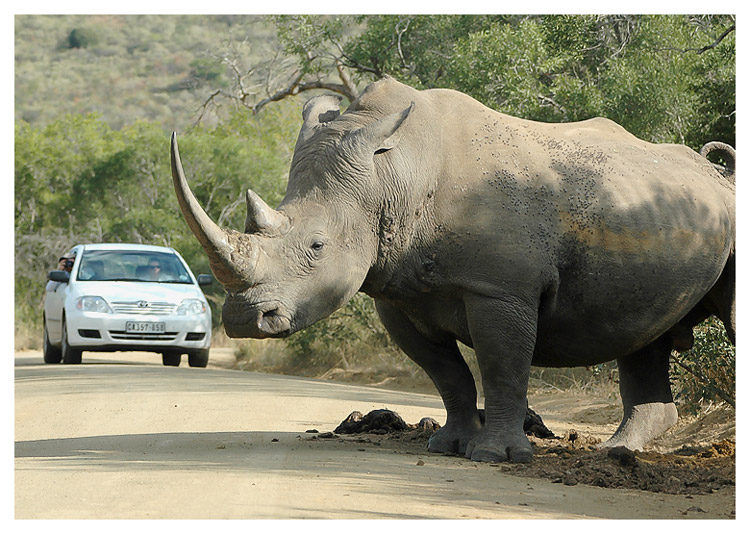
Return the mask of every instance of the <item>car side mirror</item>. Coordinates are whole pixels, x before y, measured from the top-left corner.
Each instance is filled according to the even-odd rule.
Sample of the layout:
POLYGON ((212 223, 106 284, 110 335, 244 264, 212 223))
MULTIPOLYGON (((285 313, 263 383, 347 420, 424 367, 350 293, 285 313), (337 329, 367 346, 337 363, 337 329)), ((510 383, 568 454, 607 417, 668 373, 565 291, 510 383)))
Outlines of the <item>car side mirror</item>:
POLYGON ((207 274, 199 274, 197 278, 198 285, 202 287, 211 285, 213 282, 213 278, 211 275, 207 274))
POLYGON ((49 271, 48 278, 51 281, 63 283, 68 283, 70 279, 70 275, 67 271, 57 270, 49 271))

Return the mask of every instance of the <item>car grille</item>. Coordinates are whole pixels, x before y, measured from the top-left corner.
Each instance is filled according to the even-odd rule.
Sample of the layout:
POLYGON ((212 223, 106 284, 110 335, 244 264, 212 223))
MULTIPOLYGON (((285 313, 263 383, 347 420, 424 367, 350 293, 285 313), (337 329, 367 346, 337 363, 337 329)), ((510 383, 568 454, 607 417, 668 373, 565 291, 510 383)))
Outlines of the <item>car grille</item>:
POLYGON ((109 333, 112 339, 119 340, 141 340, 164 341, 172 341, 176 339, 178 335, 178 332, 152 333, 128 333, 122 330, 110 330, 109 333))
POLYGON ((113 302, 112 306, 115 313, 119 313, 135 315, 171 315, 175 312, 177 305, 172 303, 162 302, 152 302, 141 300, 142 301, 124 302, 113 302))

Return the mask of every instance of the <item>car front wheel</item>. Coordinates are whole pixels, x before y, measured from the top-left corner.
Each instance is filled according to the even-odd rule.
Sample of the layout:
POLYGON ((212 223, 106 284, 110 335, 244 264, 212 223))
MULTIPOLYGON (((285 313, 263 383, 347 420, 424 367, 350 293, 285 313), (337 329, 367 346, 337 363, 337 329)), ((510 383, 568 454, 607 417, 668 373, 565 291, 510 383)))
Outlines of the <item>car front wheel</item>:
POLYGON ((50 343, 49 339, 46 324, 46 320, 44 325, 43 340, 43 354, 44 362, 49 364, 56 363, 60 363, 62 358, 62 354, 60 348, 54 346, 50 343))
POLYGON ((80 349, 74 348, 69 345, 68 340, 67 327, 65 319, 63 319, 62 328, 62 341, 61 350, 62 362, 65 364, 80 364, 82 360, 82 350, 80 349))
POLYGON ((179 366, 181 361, 181 357, 182 357, 181 353, 169 352, 163 352, 162 357, 163 365, 168 366, 179 366))
POLYGON ((209 356, 209 349, 203 349, 195 352, 188 353, 188 361, 190 367, 206 367, 208 362, 209 356))

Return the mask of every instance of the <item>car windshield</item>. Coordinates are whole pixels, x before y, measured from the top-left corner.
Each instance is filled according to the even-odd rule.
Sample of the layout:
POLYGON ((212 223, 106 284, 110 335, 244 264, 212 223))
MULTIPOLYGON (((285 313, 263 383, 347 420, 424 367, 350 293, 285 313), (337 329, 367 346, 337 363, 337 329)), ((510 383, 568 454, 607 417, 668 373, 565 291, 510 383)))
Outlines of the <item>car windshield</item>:
POLYGON ((84 281, 139 281, 143 282, 192 283, 191 277, 180 260, 174 253, 170 253, 124 250, 92 250, 85 251, 80 263, 77 275, 78 279, 84 281))

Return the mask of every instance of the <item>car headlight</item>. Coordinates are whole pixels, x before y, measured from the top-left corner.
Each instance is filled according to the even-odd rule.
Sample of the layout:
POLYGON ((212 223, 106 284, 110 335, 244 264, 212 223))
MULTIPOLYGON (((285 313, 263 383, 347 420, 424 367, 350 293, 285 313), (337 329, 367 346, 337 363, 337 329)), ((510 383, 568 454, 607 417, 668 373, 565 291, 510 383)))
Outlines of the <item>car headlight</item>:
POLYGON ((96 296, 82 296, 77 299, 76 304, 77 309, 86 312, 109 313, 113 313, 107 302, 102 297, 96 296))
POLYGON ((177 309, 177 315, 197 315, 202 314, 207 312, 207 308, 203 301, 199 299, 185 299, 180 305, 177 309))

